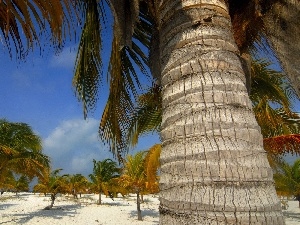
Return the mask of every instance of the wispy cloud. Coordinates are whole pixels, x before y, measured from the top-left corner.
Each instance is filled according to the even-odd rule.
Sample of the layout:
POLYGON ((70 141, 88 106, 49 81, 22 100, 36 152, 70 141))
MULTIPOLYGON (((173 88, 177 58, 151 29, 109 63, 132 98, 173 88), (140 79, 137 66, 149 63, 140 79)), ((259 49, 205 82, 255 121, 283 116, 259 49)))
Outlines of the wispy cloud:
POLYGON ((75 47, 65 47, 61 52, 52 56, 50 60, 50 67, 57 67, 61 68, 70 69, 74 68, 77 51, 75 47))
POLYGON ((86 175, 92 172, 92 166, 93 168, 92 159, 101 160, 108 158, 112 158, 112 155, 107 148, 102 144, 98 138, 98 129, 99 121, 94 119, 88 119, 87 121, 79 119, 75 119, 73 120, 68 120, 64 121, 57 127, 53 131, 44 141, 44 153, 51 157, 52 165, 53 169, 62 168, 64 173, 68 173, 72 174, 81 173, 86 175))

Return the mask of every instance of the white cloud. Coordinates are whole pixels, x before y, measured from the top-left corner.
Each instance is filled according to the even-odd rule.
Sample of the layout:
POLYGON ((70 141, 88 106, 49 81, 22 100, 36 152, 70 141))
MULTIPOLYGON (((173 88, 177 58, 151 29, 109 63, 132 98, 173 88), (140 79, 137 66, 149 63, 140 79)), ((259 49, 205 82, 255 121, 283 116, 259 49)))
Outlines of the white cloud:
POLYGON ((75 63, 76 56, 77 52, 75 48, 73 47, 65 47, 60 53, 53 55, 51 59, 50 60, 50 66, 53 67, 57 67, 69 69, 74 67, 75 63))
POLYGON ((109 151, 100 141, 98 137, 98 131, 99 121, 94 119, 83 120, 79 119, 70 120, 64 121, 57 127, 52 132, 48 137, 44 139, 44 153, 51 157, 52 169, 63 168, 62 173, 71 173, 69 174, 81 173, 85 175, 90 174, 92 171, 93 166, 92 161, 94 159, 98 160, 102 160, 106 158, 112 158, 112 155, 109 151))

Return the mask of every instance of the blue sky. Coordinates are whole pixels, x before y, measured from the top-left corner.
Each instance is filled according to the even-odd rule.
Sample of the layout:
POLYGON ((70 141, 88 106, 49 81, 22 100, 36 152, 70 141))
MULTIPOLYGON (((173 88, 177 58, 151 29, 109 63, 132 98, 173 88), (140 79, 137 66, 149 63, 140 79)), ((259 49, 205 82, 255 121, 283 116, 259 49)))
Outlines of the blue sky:
MULTIPOLYGON (((3 46, 0 56, 1 73, 0 78, 0 118, 4 118, 12 122, 24 122, 30 125, 35 132, 43 139, 43 149, 44 153, 51 157, 53 169, 63 168, 62 173, 71 173, 69 174, 81 173, 87 175, 92 172, 92 159, 101 160, 114 157, 109 151, 108 146, 103 144, 98 137, 98 127, 105 101, 105 96, 100 97, 97 108, 85 121, 83 118, 82 107, 80 102, 76 98, 72 83, 73 70, 76 53, 74 46, 68 46, 59 55, 50 50, 41 56, 38 52, 30 53, 26 59, 26 62, 21 62, 10 57, 7 51, 3 46)), ((142 138, 136 148, 128 153, 140 150, 146 150, 154 144, 159 142, 159 138, 157 134, 152 135, 151 134, 142 138)))

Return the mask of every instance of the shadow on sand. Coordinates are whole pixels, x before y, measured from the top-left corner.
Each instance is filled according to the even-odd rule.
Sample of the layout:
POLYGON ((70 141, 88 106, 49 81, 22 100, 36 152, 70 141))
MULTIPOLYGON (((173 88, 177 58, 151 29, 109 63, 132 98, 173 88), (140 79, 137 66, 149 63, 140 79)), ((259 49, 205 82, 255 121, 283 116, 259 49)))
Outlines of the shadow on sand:
MULTIPOLYGON (((152 223, 153 222, 155 224, 159 224, 159 218, 157 210, 149 209, 143 209, 141 210, 142 216, 142 218, 146 216, 154 218, 153 219, 152 223)), ((137 210, 134 210, 130 212, 130 217, 135 218, 137 221, 138 216, 137 215, 137 210)))
MULTIPOLYGON (((21 213, 11 214, 10 216, 14 218, 13 221, 14 222, 18 224, 21 224, 26 223, 32 219, 33 218, 35 218, 40 217, 42 222, 42 219, 46 217, 50 217, 54 220, 58 220, 63 218, 64 217, 74 217, 77 213, 77 209, 80 208, 80 205, 61 205, 59 206, 55 206, 50 210, 46 210, 42 209, 36 212, 28 213, 21 213)), ((0 224, 11 224, 8 222, 13 222, 11 221, 3 221, 5 222, 0 222, 0 224)))
POLYGON ((283 215, 287 218, 294 218, 298 220, 300 220, 300 214, 298 213, 285 211, 284 210, 283 215))

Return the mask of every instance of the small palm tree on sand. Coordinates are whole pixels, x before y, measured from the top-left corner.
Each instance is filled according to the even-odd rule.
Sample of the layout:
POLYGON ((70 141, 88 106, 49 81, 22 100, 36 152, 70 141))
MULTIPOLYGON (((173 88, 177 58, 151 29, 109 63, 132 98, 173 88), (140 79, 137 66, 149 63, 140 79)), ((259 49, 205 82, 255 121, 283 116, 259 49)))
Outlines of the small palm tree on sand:
POLYGON ((101 193, 103 193, 107 194, 109 190, 108 191, 109 182, 114 178, 118 177, 119 175, 119 170, 117 167, 117 163, 114 161, 110 159, 106 159, 102 161, 99 161, 93 160, 93 165, 94 163, 93 169, 93 173, 89 175, 90 178, 92 182, 91 187, 92 191, 93 190, 100 194, 99 195, 98 203, 100 206, 101 202, 101 193))
POLYGON ((50 171, 46 173, 45 174, 43 178, 39 179, 39 182, 33 187, 34 192, 40 192, 45 194, 50 193, 51 199, 51 204, 48 206, 44 208, 44 209, 48 210, 52 208, 54 204, 54 202, 58 193, 62 194, 67 193, 68 189, 68 185, 66 181, 65 177, 59 175, 59 174, 62 169, 56 169, 50 173, 50 171))
POLYGON ((66 178, 68 189, 68 193, 72 194, 76 200, 78 197, 78 193, 80 196, 81 198, 81 193, 86 191, 88 185, 88 181, 86 177, 81 174, 77 174, 69 175, 71 174, 68 174, 64 175, 65 180, 66 178))
POLYGON ((135 193, 137 198, 136 202, 137 204, 138 220, 142 220, 141 210, 140 205, 141 201, 140 196, 141 192, 145 189, 146 183, 145 162, 145 158, 146 152, 140 151, 142 152, 138 152, 134 155, 128 155, 125 163, 124 172, 120 179, 121 184, 126 187, 131 189, 129 190, 135 193))

